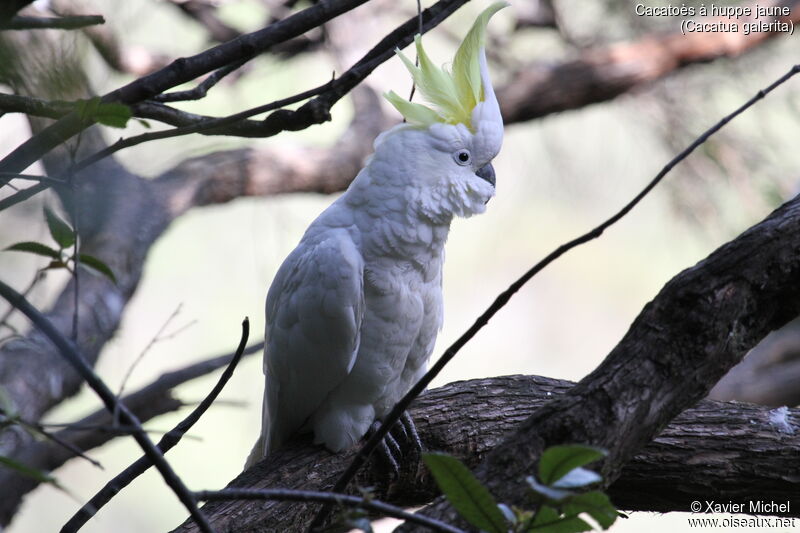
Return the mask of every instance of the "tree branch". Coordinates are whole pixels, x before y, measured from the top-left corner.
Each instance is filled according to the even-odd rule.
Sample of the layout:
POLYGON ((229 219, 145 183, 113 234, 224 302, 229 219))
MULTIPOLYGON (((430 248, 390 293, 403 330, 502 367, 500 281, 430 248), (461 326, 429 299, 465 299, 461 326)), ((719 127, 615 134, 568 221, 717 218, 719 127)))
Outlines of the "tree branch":
MULTIPOLYGON (((775 211, 763 221, 720 248, 704 260, 673 278, 641 312, 625 336, 600 366, 563 397, 534 412, 512 435, 490 452, 477 468, 476 475, 485 482, 501 501, 518 505, 524 502, 524 482, 518 473, 532 470, 542 451, 550 446, 567 442, 583 443, 606 448, 610 452, 602 467, 604 480, 613 484, 627 461, 676 415, 706 395, 716 382, 759 341, 800 314, 800 199, 799 195, 775 211)), ((438 501, 421 512, 431 517, 458 524, 457 514, 443 501, 438 501)))
MULTIPOLYGON (((684 35, 678 32, 661 35, 651 35, 635 42, 615 44, 608 47, 583 51, 577 59, 556 64, 534 63, 517 72, 509 83, 496 91, 504 119, 507 124, 539 118, 557 112, 585 107, 591 104, 608 100, 661 78, 682 68, 723 58, 735 57, 755 48, 766 41, 787 34, 778 32, 755 32, 748 34, 723 32, 691 33, 684 35)), ((783 19, 797 24, 800 20, 800 0, 791 0, 781 4, 792 8, 791 14, 783 19)), ((751 21, 742 19, 740 23, 751 21)))
POLYGON ((104 17, 97 15, 80 15, 56 17, 43 17, 23 16, 19 15, 14 17, 5 26, 0 26, 0 30, 20 30, 43 29, 63 29, 70 30, 83 28, 89 26, 105 24, 104 17))
MULTIPOLYGON (((398 402, 387 416, 382 419, 380 427, 372 434, 334 487, 334 492, 343 492, 351 479, 401 416, 416 396, 420 394, 455 356, 491 319, 531 279, 547 266, 572 249, 601 236, 605 231, 624 217, 677 165, 715 133, 736 117, 741 114, 772 91, 800 72, 800 63, 785 74, 708 129, 676 156, 670 160, 646 186, 631 200, 609 218, 588 232, 563 244, 532 267, 500 294, 493 302, 475 321, 465 333, 460 336, 398 402)), ((323 509, 313 523, 314 527, 321 525, 327 510, 323 509)))
POLYGON ((162 454, 141 427, 141 423, 127 407, 119 402, 114 394, 92 369, 82 355, 48 319, 32 306, 20 295, 0 280, 0 295, 27 317, 55 346, 61 356, 79 373, 82 378, 100 398, 109 412, 118 413, 123 422, 133 427, 132 435, 150 461, 155 465, 165 482, 187 509, 201 531, 211 533, 212 529, 203 515, 197 508, 197 504, 192 494, 164 458, 162 454))
MULTIPOLYGON (((791 435, 770 422, 770 411, 766 408, 749 404, 703 401, 676 418, 656 439, 644 447, 625 467, 619 479, 610 487, 610 494, 616 506, 629 511, 686 511, 692 500, 745 501, 749 499, 791 501, 792 516, 798 516, 800 506, 795 481, 785 475, 800 458, 800 427, 791 435)), ((559 400, 575 386, 571 382, 534 376, 517 375, 456 382, 426 392, 413 404, 411 412, 426 448, 451 453, 472 468, 535 410, 559 400)), ((227 486, 234 488, 277 488, 329 490, 352 458, 354 450, 335 455, 304 440, 277 452, 240 475, 227 486)), ((303 531, 319 506, 309 503, 231 501, 207 503, 202 509, 219 531, 303 531)), ((404 458, 399 478, 390 482, 385 468, 371 468, 360 473, 358 486, 373 487, 376 498, 403 507, 419 506, 433 499, 438 493, 434 482, 417 456, 413 454, 404 458)), ((174 531, 184 533, 196 530, 191 523, 185 523, 174 531)), ((800 420, 800 408, 789 411, 790 420, 800 420)), ((533 470, 517 472, 520 479, 533 470)))
MULTIPOLYGON (((135 479, 155 464, 150 454, 145 454, 111 480, 79 510, 73 516, 62 528, 61 533, 73 533, 77 531, 115 496, 135 479)), ((177 445, 185 434, 211 406, 231 377, 244 352, 249 335, 249 321, 246 317, 242 324, 242 332, 239 345, 233 357, 213 388, 194 410, 172 430, 164 435, 157 446, 160 453, 164 454, 177 445)))
MULTIPOLYGON (((214 357, 162 375, 150 384, 122 398, 122 402, 144 423, 158 416, 184 407, 185 403, 173 396, 174 389, 187 382, 227 366, 236 354, 232 353, 214 357)), ((80 420, 67 425, 52 436, 84 452, 101 446, 119 435, 129 434, 129 428, 117 425, 112 414, 102 408, 80 420)), ((74 453, 50 441, 34 441, 23 448, 14 458, 21 463, 39 470, 53 471, 74 457, 74 453)), ((4 498, 0 504, 0 516, 12 516, 23 496, 38 486, 40 482, 34 478, 21 476, 12 470, 0 470, 0 485, 3 489, 4 498)), ((243 357, 262 352, 264 345, 262 341, 244 350, 243 357)))
MULTIPOLYGON (((323 0, 317 4, 265 28, 219 45, 194 56, 178 59, 165 68, 136 80, 104 96, 102 100, 131 104, 138 103, 197 77, 242 59, 251 58, 278 43, 299 35, 365 2, 367 0, 323 0)), ((0 171, 21 172, 48 152, 85 128, 84 122, 73 112, 59 120, 22 144, 0 162, 0 171)))

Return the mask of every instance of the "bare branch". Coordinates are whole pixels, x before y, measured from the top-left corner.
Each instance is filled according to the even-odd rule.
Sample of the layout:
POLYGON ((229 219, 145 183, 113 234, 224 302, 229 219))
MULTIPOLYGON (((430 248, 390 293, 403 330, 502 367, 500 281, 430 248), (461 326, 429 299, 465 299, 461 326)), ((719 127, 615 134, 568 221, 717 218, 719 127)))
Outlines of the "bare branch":
POLYGON ((132 435, 152 463, 157 467, 165 482, 182 502, 202 531, 211 533, 212 529, 205 518, 199 510, 192 494, 177 475, 143 429, 138 419, 128 408, 118 402, 114 394, 92 369, 70 341, 45 317, 12 288, 0 281, 0 295, 21 312, 55 345, 63 358, 67 360, 101 399, 109 412, 119 412, 121 420, 134 428, 132 435))
MULTIPOLYGON (((122 398, 121 401, 143 422, 184 407, 184 403, 173 396, 173 389, 191 380, 204 376, 229 364, 236 353, 231 353, 214 357, 162 375, 152 383, 122 398)), ((117 436, 130 434, 130 427, 115 424, 113 415, 105 409, 100 409, 76 422, 64 424, 64 428, 53 434, 54 437, 78 450, 87 451, 101 446, 117 436)), ((15 459, 24 464, 43 471, 53 471, 75 456, 73 452, 47 442, 34 442, 29 444, 19 453, 15 454, 15 459)), ((4 514, 13 512, 16 507, 15 503, 39 484, 37 480, 20 476, 11 471, 0 471, 0 484, 4 489, 4 499, 0 510, 4 514)), ((243 351, 243 357, 262 352, 263 342, 249 347, 243 351)))
POLYGON ((230 64, 215 71, 193 89, 155 95, 151 100, 155 102, 171 102, 180 101, 197 100, 205 97, 210 89, 225 77, 245 64, 244 60, 230 64))
POLYGON ((23 16, 19 15, 12 18, 7 25, 0 26, 0 30, 21 30, 44 29, 63 29, 70 30, 83 28, 89 26, 105 24, 105 18, 99 15, 80 15, 56 17, 43 17, 23 16))
MULTIPOLYGON (((115 496, 135 479, 155 464, 150 455, 145 454, 131 465, 111 480, 74 515, 62 528, 61 533, 73 533, 78 530, 115 496)), ((249 335, 249 321, 246 317, 242 324, 242 332, 240 342, 234 356, 210 392, 193 411, 172 430, 164 435, 157 446, 160 453, 164 454, 177 445, 185 434, 200 418, 208 409, 216 399, 232 375, 244 352, 249 335)))

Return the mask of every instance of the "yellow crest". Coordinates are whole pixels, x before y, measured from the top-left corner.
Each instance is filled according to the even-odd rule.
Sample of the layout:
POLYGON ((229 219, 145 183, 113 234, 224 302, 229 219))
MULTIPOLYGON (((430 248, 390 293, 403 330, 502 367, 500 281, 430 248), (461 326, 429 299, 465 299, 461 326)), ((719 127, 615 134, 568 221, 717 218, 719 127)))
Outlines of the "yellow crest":
POLYGON ((484 52, 486 27, 490 18, 498 11, 510 4, 503 1, 493 3, 479 15, 459 47, 454 58, 451 72, 434 65, 423 48, 420 35, 415 35, 415 44, 419 63, 418 67, 398 49, 396 52, 411 74, 419 92, 431 106, 410 102, 391 91, 383 95, 405 118, 410 123, 428 127, 437 122, 451 124, 463 123, 472 129, 471 118, 472 111, 477 104, 485 99, 480 69, 480 57, 484 52))

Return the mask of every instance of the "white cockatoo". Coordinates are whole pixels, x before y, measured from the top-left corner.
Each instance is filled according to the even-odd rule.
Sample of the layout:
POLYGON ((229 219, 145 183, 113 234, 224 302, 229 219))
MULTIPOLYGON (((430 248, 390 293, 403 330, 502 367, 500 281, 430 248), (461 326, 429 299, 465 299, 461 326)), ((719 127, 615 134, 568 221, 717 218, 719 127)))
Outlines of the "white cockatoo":
POLYGON ((347 190, 310 225, 298 245, 284 261, 269 290, 266 303, 265 387, 262 432, 247 462, 252 465, 298 433, 313 432, 314 441, 337 453, 358 443, 376 420, 381 420, 424 373, 443 319, 442 276, 445 243, 453 216, 466 217, 483 212, 495 192, 495 177, 491 162, 502 146, 503 122, 490 80, 485 55, 485 28, 491 16, 508 4, 499 1, 481 13, 458 49, 449 72, 434 65, 424 51, 419 34, 415 40, 419 67, 397 50, 428 106, 407 101, 391 91, 385 96, 407 120, 376 137, 374 152, 347 190))

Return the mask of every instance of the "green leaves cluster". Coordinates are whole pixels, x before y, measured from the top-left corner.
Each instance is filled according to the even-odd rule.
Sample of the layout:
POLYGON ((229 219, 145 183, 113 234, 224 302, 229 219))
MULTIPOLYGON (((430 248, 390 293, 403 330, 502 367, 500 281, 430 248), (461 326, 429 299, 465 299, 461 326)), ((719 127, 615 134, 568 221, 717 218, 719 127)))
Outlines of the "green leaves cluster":
POLYGON ((79 252, 78 245, 73 228, 48 207, 44 207, 44 215, 51 237, 55 241, 57 248, 42 243, 30 241, 25 241, 17 243, 5 248, 5 251, 15 251, 31 253, 52 259, 45 270, 64 268, 73 273, 76 264, 89 270, 103 275, 116 284, 117 280, 111 268, 103 261, 91 255, 79 252))
POLYGON ((537 476, 527 476, 526 481, 531 489, 531 501, 538 506, 535 512, 498 503, 486 487, 457 459, 446 454, 430 453, 424 455, 423 459, 444 495, 465 521, 482 531, 493 533, 580 533, 594 528, 581 515, 588 515, 604 530, 613 524, 619 514, 605 493, 595 490, 586 492, 586 488, 601 481, 601 476, 583 467, 605 456, 606 451, 583 445, 564 445, 547 448, 540 459, 537 476))

